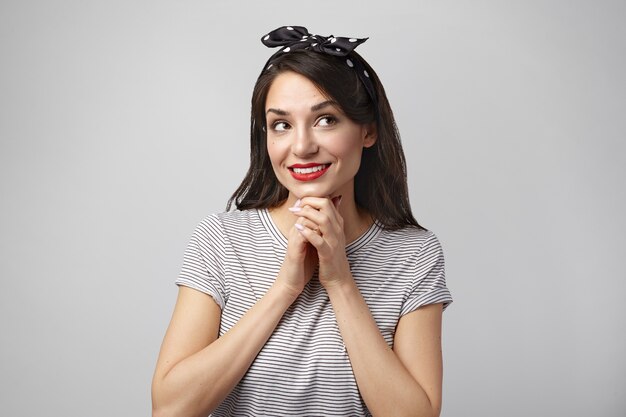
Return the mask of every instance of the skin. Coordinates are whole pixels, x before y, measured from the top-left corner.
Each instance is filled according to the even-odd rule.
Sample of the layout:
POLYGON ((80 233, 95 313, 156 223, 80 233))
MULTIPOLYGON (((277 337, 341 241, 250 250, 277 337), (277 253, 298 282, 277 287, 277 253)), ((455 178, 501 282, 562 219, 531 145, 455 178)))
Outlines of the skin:
MULTIPOLYGON (((340 210, 343 214, 345 234, 348 242, 357 238, 370 226, 373 220, 368 214, 356 206, 354 198, 354 178, 359 168, 363 148, 372 146, 376 140, 375 126, 359 125, 353 122, 306 78, 291 71, 280 75, 276 78, 269 89, 266 103, 267 139, 267 148, 274 171, 278 179, 289 191, 289 197, 282 205, 270 211, 273 219, 286 237, 296 222, 313 227, 306 217, 295 215, 289 210, 299 198, 316 197, 332 199, 341 196, 340 210), (331 164, 326 173, 316 180, 303 182, 293 178, 288 167, 297 163, 310 163, 331 164)), ((300 251, 304 250, 306 238, 300 244, 300 251)))
POLYGON ((315 266, 319 263, 319 280, 328 293, 361 395, 373 415, 436 417, 440 415, 442 378, 441 329, 442 305, 432 303, 400 318, 396 331, 393 350, 387 345, 353 279, 345 251, 346 244, 361 235, 371 225, 372 217, 354 203, 354 177, 359 167, 362 150, 376 142, 376 132, 373 127, 354 123, 305 77, 289 72, 278 75, 269 90, 266 105, 267 116, 268 152, 277 178, 289 191, 288 199, 269 213, 288 241, 286 255, 274 285, 229 331, 219 338, 220 309, 210 296, 181 286, 173 316, 162 346, 153 381, 153 416, 205 416, 218 406, 243 376, 275 328, 283 314, 296 299, 312 276, 315 266), (316 180, 303 182, 292 177, 289 168, 293 164, 310 162, 331 164, 325 174, 316 180))

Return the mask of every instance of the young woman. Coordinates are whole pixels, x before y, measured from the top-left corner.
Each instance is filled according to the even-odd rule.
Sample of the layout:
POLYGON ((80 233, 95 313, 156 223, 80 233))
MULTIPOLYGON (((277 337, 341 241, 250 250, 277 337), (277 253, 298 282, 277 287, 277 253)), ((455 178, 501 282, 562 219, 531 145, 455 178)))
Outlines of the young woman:
POLYGON ((405 160, 393 116, 383 88, 374 70, 352 49, 366 39, 327 37, 309 34, 304 27, 281 27, 263 37, 264 44, 282 48, 268 60, 253 90, 251 126, 251 165, 245 178, 228 203, 227 211, 234 202, 238 210, 208 216, 197 226, 185 254, 183 267, 177 282, 180 294, 160 352, 153 383, 153 415, 158 416, 359 416, 439 416, 442 398, 441 312, 453 301, 445 284, 443 252, 437 237, 417 223, 410 210, 406 180, 405 160))

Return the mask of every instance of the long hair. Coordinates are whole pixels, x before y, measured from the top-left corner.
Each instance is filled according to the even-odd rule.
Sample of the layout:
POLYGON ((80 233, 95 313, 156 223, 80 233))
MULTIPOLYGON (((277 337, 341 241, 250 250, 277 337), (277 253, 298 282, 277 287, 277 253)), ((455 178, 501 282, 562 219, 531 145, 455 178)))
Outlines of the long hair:
POLYGON ((369 96, 366 89, 354 70, 345 64, 345 59, 303 49, 284 54, 274 60, 269 68, 264 68, 254 87, 251 103, 250 152, 250 166, 244 179, 228 201, 226 210, 230 210, 233 202, 238 210, 278 207, 288 196, 288 190, 276 179, 267 150, 267 142, 265 107, 268 91, 274 79, 283 72, 292 71, 306 77, 318 87, 323 94, 335 101, 348 118, 358 124, 376 123, 377 139, 373 146, 363 149, 360 167, 355 177, 354 190, 356 204, 363 208, 386 229, 396 230, 410 225, 424 229, 413 216, 409 202, 405 156, 401 145, 400 136, 384 89, 375 71, 353 50, 350 55, 361 61, 374 85, 378 106, 369 96))

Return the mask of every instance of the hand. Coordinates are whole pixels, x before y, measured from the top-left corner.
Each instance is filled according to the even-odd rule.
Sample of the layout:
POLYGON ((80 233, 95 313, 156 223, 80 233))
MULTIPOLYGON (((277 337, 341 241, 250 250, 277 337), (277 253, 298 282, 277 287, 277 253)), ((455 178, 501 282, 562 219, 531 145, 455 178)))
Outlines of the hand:
POLYGON ((343 282, 347 279, 352 279, 350 268, 345 250, 346 242, 344 230, 344 221, 337 208, 342 197, 329 198, 305 197, 300 200, 299 205, 289 209, 299 218, 295 226, 302 237, 316 249, 319 266, 319 281, 325 287, 343 282))
POLYGON ((281 269, 276 279, 276 283, 283 285, 294 299, 301 293, 305 285, 309 282, 318 263, 317 252, 315 249, 294 226, 289 232, 287 250, 281 269))

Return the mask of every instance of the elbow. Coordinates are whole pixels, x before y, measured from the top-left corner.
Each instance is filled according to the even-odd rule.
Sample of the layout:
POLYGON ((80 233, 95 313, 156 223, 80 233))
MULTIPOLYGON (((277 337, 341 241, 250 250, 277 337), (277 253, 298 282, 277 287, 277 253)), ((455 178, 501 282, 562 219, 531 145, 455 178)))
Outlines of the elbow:
POLYGON ((169 407, 168 407, 161 394, 160 388, 160 384, 155 380, 153 383, 151 392, 152 406, 152 417, 176 417, 177 413, 169 407))
POLYGON ((163 406, 156 401, 154 390, 153 389, 152 398, 152 417, 165 417, 170 416, 173 414, 167 412, 163 406))
POLYGON ((430 401, 430 405, 423 413, 419 414, 420 416, 435 417, 440 417, 441 411, 441 405, 442 404, 438 403, 433 404, 433 401, 430 401))
POLYGON ((173 414, 167 411, 163 406, 157 405, 155 403, 154 398, 153 396, 152 411, 152 417, 168 417, 173 415, 173 414))
POLYGON ((434 409, 431 409, 427 410, 423 410, 420 412, 416 414, 415 411, 409 414, 407 414, 407 416, 416 417, 440 417, 440 410, 434 409))
POLYGON ((185 416, 185 414, 181 414, 181 413, 174 410, 170 407, 170 408, 162 406, 156 406, 153 402, 152 411, 152 417, 174 417, 185 416))
MULTIPOLYGON (((175 396, 169 391, 164 379, 166 378, 155 375, 154 380, 153 378, 151 389, 152 417, 181 417, 185 415, 181 413, 179 401, 171 401, 175 396)), ((186 417, 190 416, 188 413, 186 417)))
POLYGON ((210 412, 198 411, 199 410, 194 411, 182 409, 177 406, 170 406, 172 407, 164 406, 152 406, 152 417, 175 417, 206 416, 210 415, 210 412))
POLYGON ((429 407, 421 408, 420 411, 413 410, 413 412, 407 415, 409 415, 413 417, 440 417, 441 411, 441 406, 439 405, 430 405, 429 407))
POLYGON ((185 414, 180 408, 177 404, 160 401, 158 396, 153 392, 152 397, 152 417, 188 417, 191 415, 189 413, 185 414))
POLYGON ((200 404, 188 398, 184 398, 171 392, 160 391, 157 383, 156 390, 154 384, 152 390, 152 417, 205 417, 209 415, 215 407, 207 409, 204 404, 200 404))
POLYGON ((439 404, 438 406, 434 406, 432 409, 432 413, 430 415, 433 417, 440 417, 441 411, 441 407, 439 404))
POLYGON ((173 417, 184 416, 184 414, 177 413, 173 412, 170 410, 166 410, 162 408, 153 408, 152 413, 152 417, 173 417))

